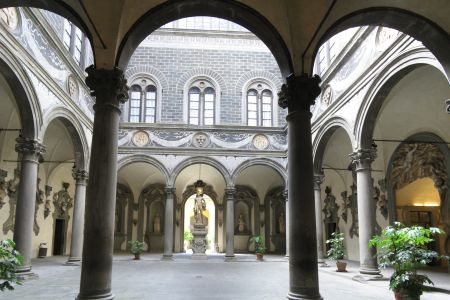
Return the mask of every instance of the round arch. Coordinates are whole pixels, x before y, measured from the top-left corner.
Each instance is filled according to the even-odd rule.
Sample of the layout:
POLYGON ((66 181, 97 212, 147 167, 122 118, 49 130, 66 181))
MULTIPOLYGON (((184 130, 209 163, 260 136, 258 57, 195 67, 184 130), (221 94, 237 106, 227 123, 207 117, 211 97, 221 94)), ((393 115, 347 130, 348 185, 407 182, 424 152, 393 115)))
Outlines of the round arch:
MULTIPOLYGON (((327 31, 321 35, 315 46, 312 57, 316 57, 321 45, 334 35, 351 27, 364 26, 383 26, 395 29, 405 33, 423 43, 424 46, 430 50, 442 65, 445 71, 447 79, 450 79, 450 55, 448 49, 450 49, 450 34, 430 20, 418 14, 403 9, 391 7, 372 7, 365 9, 355 11, 341 18, 329 26, 327 31)), ((311 74, 313 70, 313 63, 311 63, 310 68, 311 74)))
POLYGON ((350 124, 344 119, 340 117, 332 117, 324 124, 320 128, 314 140, 313 145, 313 169, 316 174, 320 174, 321 172, 323 156, 328 142, 334 133, 337 129, 342 128, 346 132, 349 139, 351 143, 352 149, 355 149, 356 144, 354 136, 353 136, 350 124))
POLYGON ((416 51, 411 51, 399 56, 378 73, 377 77, 373 79, 372 84, 369 88, 358 111, 355 123, 354 131, 354 135, 356 139, 357 146, 361 148, 370 148, 372 143, 372 138, 378 114, 384 101, 388 95, 390 90, 403 78, 408 74, 421 66, 428 65, 434 67, 441 72, 443 71, 438 62, 428 52, 414 53, 416 51))
POLYGON ((225 167, 221 163, 214 159, 208 157, 204 157, 198 156, 200 157, 192 157, 184 160, 177 165, 174 169, 169 177, 168 185, 173 186, 178 176, 182 170, 191 165, 198 164, 205 164, 210 166, 216 169, 222 176, 224 180, 227 187, 232 186, 229 173, 225 167))
POLYGON ((16 60, 13 54, 6 48, 0 52, 0 71, 11 90, 18 109, 18 113, 20 117, 21 129, 21 136, 32 139, 37 139, 39 128, 42 123, 42 115, 37 95, 33 87, 33 85, 22 64, 16 60))
POLYGON ((71 137, 75 152, 75 160, 77 168, 81 170, 88 170, 89 156, 89 152, 90 154, 88 143, 82 126, 73 112, 63 107, 59 107, 48 112, 44 117, 44 121, 43 125, 40 130, 39 135, 39 139, 43 140, 48 127, 54 120, 59 120, 62 122, 69 132, 71 137))
MULTIPOLYGON (((15 7, 30 7, 34 8, 43 9, 57 14, 69 20, 73 23, 85 33, 89 40, 91 45, 93 53, 95 50, 92 33, 96 29, 91 29, 79 14, 68 4, 63 1, 34 0, 33 1, 25 0, 5 0, 0 3, 0 8, 15 7)), ((89 18, 87 15, 85 18, 89 18)), ((94 56, 93 56, 95 61, 95 54, 94 56)), ((103 42, 100 40, 101 44, 103 42)))
POLYGON ((170 176, 168 171, 164 165, 159 161, 153 157, 141 154, 134 154, 122 158, 118 161, 117 165, 118 172, 124 167, 130 164, 139 162, 146 163, 150 164, 154 166, 162 173, 164 177, 166 182, 166 186, 171 186, 173 185, 169 183, 170 181, 170 176))
POLYGON ((222 18, 238 24, 248 29, 262 40, 271 51, 277 62, 284 77, 286 77, 293 72, 293 66, 290 53, 282 37, 272 24, 263 16, 253 9, 244 4, 237 1, 203 0, 176 0, 161 4, 150 10, 137 21, 126 34, 122 40, 119 49, 116 64, 120 68, 125 69, 133 53, 138 46, 149 34, 165 24, 178 19, 200 15, 222 18))
POLYGON ((246 168, 257 165, 266 166, 271 168, 277 172, 282 179, 285 187, 287 187, 288 180, 287 175, 287 170, 282 166, 278 163, 272 160, 265 158, 258 158, 254 159, 251 159, 244 162, 239 165, 234 171, 231 175, 231 181, 234 187, 237 178, 246 168))

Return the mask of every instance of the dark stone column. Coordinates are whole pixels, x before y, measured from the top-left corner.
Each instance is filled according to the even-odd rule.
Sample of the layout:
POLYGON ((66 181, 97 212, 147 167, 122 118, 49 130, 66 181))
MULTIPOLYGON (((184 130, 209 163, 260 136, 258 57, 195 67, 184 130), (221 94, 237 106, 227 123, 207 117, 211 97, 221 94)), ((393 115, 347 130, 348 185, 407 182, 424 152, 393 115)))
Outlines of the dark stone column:
POLYGON ((226 208, 226 251, 225 260, 232 260, 235 258, 234 251, 234 198, 236 190, 235 188, 225 188, 226 208))
POLYGON ((120 111, 119 104, 125 102, 128 97, 126 81, 120 69, 107 70, 103 69, 97 70, 92 66, 86 69, 88 76, 85 82, 91 90, 91 95, 96 97, 93 133, 88 185, 87 188, 84 237, 80 286, 80 292, 77 299, 114 299, 111 290, 111 278, 113 251, 117 172, 118 135, 120 111))
POLYGON ((378 267, 377 260, 375 256, 376 252, 376 248, 369 247, 369 241, 375 233, 375 211, 373 205, 373 181, 371 175, 371 163, 376 159, 376 151, 373 147, 372 149, 360 149, 350 154, 350 157, 357 173, 357 196, 358 214, 359 236, 360 264, 360 273, 368 275, 380 275, 381 273, 378 267))
POLYGON ((321 195, 321 190, 320 186, 324 179, 324 175, 314 175, 314 184, 315 206, 316 227, 317 235, 317 247, 318 263, 324 264, 325 260, 324 242, 323 237, 323 220, 322 216, 321 195))
POLYGON ((286 237, 286 258, 290 257, 289 256, 289 214, 288 195, 288 190, 283 191, 283 195, 285 199, 285 221, 286 233, 285 231, 286 237))
POLYGON ((164 248, 163 259, 172 259, 173 255, 174 231, 174 196, 175 188, 169 187, 165 187, 166 197, 165 211, 164 226, 164 248))
POLYGON ((45 147, 37 141, 19 136, 16 140, 17 143, 15 148, 17 152, 21 154, 20 180, 18 192, 14 230, 13 238, 16 244, 16 248, 24 258, 23 263, 17 270, 18 273, 25 273, 31 271, 31 258, 34 220, 36 197, 39 158, 45 151, 45 147))
POLYGON ((75 180, 75 192, 74 207, 72 225, 72 233, 70 255, 68 259, 67 264, 78 264, 81 260, 83 245, 83 238, 84 220, 85 206, 86 188, 88 176, 86 171, 82 170, 74 169, 72 173, 73 177, 75 180))
POLYGON ((288 204, 289 208, 289 286, 288 299, 322 299, 319 292, 316 233, 314 191, 313 193, 313 169, 310 107, 320 93, 320 78, 316 76, 312 78, 306 75, 298 76, 291 74, 287 79, 287 84, 283 85, 279 94, 279 105, 283 108, 288 108, 288 115, 286 119, 288 124, 288 174, 289 182, 288 186, 289 198, 288 204))

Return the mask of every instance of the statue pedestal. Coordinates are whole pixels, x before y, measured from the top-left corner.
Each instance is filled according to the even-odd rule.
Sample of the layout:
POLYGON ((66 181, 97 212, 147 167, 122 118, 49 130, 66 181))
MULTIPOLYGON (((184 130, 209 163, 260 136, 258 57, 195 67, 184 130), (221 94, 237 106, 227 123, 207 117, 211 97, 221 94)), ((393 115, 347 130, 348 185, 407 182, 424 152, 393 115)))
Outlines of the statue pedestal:
POLYGON ((207 255, 205 254, 207 245, 206 236, 207 234, 206 225, 202 224, 195 223, 193 227, 193 233, 192 231, 193 237, 192 246, 193 254, 191 258, 197 260, 205 260, 207 259, 207 255))

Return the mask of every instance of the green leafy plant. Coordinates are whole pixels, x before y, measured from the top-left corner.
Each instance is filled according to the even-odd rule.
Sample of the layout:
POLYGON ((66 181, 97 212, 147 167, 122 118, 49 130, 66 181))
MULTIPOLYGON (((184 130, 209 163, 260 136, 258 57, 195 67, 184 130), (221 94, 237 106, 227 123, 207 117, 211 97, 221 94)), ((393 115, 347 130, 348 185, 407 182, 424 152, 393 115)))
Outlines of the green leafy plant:
POLYGON ((328 251, 327 252, 327 257, 331 260, 339 261, 340 260, 344 259, 344 250, 345 252, 344 243, 344 233, 334 232, 332 234, 332 238, 327 240, 326 243, 330 245, 330 247, 328 251))
POLYGON ((20 255, 19 251, 16 250, 14 241, 8 239, 0 241, 0 291, 9 290, 13 290, 14 288, 13 283, 21 285, 21 282, 16 275, 16 268, 23 263, 23 256, 20 255))
POLYGON ((128 242, 130 245, 130 252, 135 255, 140 253, 143 252, 144 248, 144 243, 140 241, 136 240, 132 240, 128 242))
POLYGON ((394 272, 390 279, 389 288, 395 292, 400 292, 407 295, 412 299, 419 299, 424 290, 424 284, 433 284, 431 280, 425 275, 417 274, 418 269, 422 267, 436 259, 448 259, 448 257, 441 256, 436 252, 428 249, 427 245, 434 240, 432 236, 445 233, 441 229, 433 227, 427 228, 416 226, 407 227, 396 221, 393 226, 387 226, 379 236, 375 236, 369 241, 369 246, 378 248, 377 256, 381 267, 391 266, 394 268, 394 272))
POLYGON ((264 254, 266 249, 266 248, 264 244, 264 237, 261 235, 255 235, 251 237, 250 241, 254 243, 255 247, 255 253, 257 253, 264 254))
POLYGON ((184 239, 185 241, 189 241, 189 242, 193 240, 193 234, 189 231, 185 231, 184 234, 184 239))

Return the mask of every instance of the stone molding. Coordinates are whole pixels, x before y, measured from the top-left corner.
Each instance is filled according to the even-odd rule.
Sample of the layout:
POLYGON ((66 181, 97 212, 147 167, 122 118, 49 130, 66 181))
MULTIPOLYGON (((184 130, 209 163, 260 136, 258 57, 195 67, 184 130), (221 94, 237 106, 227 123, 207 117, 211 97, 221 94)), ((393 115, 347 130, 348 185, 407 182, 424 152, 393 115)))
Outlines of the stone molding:
POLYGON ((289 113, 301 110, 310 112, 310 106, 315 104, 315 99, 321 94, 321 89, 319 85, 321 81, 320 77, 318 75, 314 75, 314 77, 309 77, 306 73, 299 76, 292 74, 286 78, 287 83, 282 85, 281 89, 278 94, 278 103, 281 108, 288 108, 289 113))
POLYGON ((39 157, 43 154, 44 154, 46 150, 44 145, 35 140, 19 136, 16 140, 16 144, 15 149, 18 153, 27 154, 31 155, 31 159, 30 157, 27 158, 32 160, 37 163, 39 162, 39 157))
POLYGON ((320 185, 324 182, 325 176, 324 174, 315 174, 313 177, 314 190, 320 190, 320 185))
POLYGON ((355 168, 355 171, 370 170, 371 168, 371 164, 376 158, 376 151, 375 147, 370 149, 359 149, 349 155, 355 168))
POLYGON ((236 188, 226 188, 225 191, 226 201, 233 201, 235 200, 236 188))
POLYGON ((166 194, 167 197, 172 196, 176 195, 175 194, 175 192, 176 188, 169 186, 168 186, 164 188, 164 190, 166 194))
POLYGON ((129 88, 127 85, 127 81, 124 76, 124 72, 120 68, 115 68, 111 70, 101 69, 97 69, 92 65, 86 69, 87 74, 86 83, 91 90, 91 96, 96 97, 94 109, 100 105, 102 106, 107 105, 120 109, 118 105, 125 103, 128 99, 128 92, 129 88))

